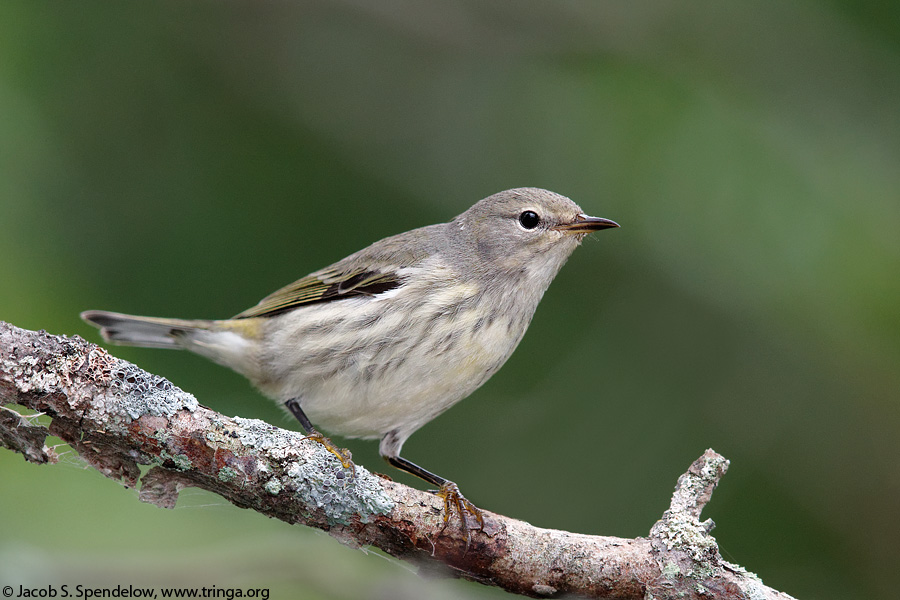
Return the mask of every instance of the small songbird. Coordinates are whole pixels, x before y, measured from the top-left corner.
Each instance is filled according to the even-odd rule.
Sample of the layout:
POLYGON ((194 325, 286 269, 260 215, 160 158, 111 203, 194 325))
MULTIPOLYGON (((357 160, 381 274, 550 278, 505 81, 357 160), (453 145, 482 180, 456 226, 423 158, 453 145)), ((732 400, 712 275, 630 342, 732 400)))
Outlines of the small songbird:
POLYGON ((349 452, 334 445, 313 427, 314 423, 331 433, 353 438, 380 438, 380 454, 394 466, 434 484, 444 501, 445 523, 455 508, 465 529, 467 512, 484 525, 481 511, 461 494, 456 484, 399 456, 403 444, 413 432, 477 389, 503 365, 520 342, 547 287, 582 239, 591 232, 619 226, 611 220, 587 216, 571 199, 543 189, 522 188, 503 191, 483 199, 451 221, 408 231, 379 241, 264 298, 255 306, 227 320, 190 320, 143 317, 103 311, 85 311, 81 317, 99 328, 106 341, 124 345, 187 349, 243 374, 261 391, 285 406, 299 421, 306 433, 338 456, 345 468, 353 468, 349 452))

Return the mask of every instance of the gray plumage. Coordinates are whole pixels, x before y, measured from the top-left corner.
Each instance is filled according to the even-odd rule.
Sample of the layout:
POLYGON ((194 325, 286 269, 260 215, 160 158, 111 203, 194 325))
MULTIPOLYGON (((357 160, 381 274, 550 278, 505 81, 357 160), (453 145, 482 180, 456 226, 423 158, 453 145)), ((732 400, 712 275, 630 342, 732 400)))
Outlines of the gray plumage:
POLYGON ((523 337, 542 295, 581 239, 592 231, 617 226, 613 222, 586 216, 573 201, 552 192, 531 187, 504 191, 484 199, 448 223, 432 225, 385 238, 264 298, 259 304, 227 320, 212 321, 147 318, 100 311, 84 312, 83 319, 100 327, 104 338, 115 343, 191 350, 243 374, 265 394, 281 402, 296 399, 309 420, 330 432, 350 437, 381 438, 381 455, 397 458, 403 443, 414 431, 478 388, 503 365, 523 337))

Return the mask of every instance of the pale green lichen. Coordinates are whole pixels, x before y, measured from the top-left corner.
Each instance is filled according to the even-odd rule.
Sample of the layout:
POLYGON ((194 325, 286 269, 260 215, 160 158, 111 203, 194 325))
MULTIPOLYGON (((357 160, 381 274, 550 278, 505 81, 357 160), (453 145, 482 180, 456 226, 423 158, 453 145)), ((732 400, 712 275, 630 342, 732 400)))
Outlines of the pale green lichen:
POLYGON ((165 450, 161 450, 157 456, 150 455, 151 463, 168 468, 174 468, 180 471, 187 471, 193 468, 192 462, 188 456, 184 454, 179 454, 173 455, 165 450))
POLYGON ((280 481, 276 478, 272 478, 264 484, 264 488, 269 494, 274 495, 278 495, 282 491, 283 487, 280 481))
POLYGON ((662 570, 663 575, 668 578, 673 578, 679 576, 681 572, 680 569, 676 563, 672 561, 667 561, 662 570))
POLYGON ((312 509, 322 510, 329 524, 348 524, 355 515, 363 522, 370 522, 375 516, 390 513, 395 505, 383 488, 379 479, 359 464, 355 468, 355 477, 337 460, 336 456, 317 443, 306 440, 302 434, 277 428, 260 420, 235 417, 237 439, 245 446, 262 450, 274 459, 285 459, 289 461, 285 476, 280 481, 273 478, 268 481, 265 489, 270 493, 279 493, 286 489, 297 494, 301 501, 312 509), (302 445, 308 445, 301 454, 298 450, 302 445))
POLYGON ((280 447, 291 447, 297 444, 302 436, 294 432, 283 430, 257 419, 248 419, 235 417, 234 421, 240 428, 238 435, 240 441, 243 445, 264 450, 270 450, 280 447))
POLYGON ((206 431, 205 436, 207 440, 215 444, 224 445, 228 443, 228 437, 219 431, 214 429, 206 431))
POLYGON ((664 520, 664 526, 658 532, 662 540, 670 550, 674 548, 684 551, 688 551, 691 557, 697 561, 703 560, 710 550, 717 550, 716 542, 696 520, 690 516, 682 513, 677 513, 664 520))
POLYGON ((680 573, 681 569, 673 575, 695 576, 703 578, 713 576, 716 572, 716 566, 715 562, 718 557, 718 547, 716 541, 703 527, 696 519, 685 513, 668 514, 668 510, 663 520, 658 522, 651 533, 665 545, 667 550, 675 550, 688 554, 695 568, 687 572, 680 573))
POLYGON ((701 470, 701 474, 703 478, 709 481, 717 480, 720 476, 720 472, 723 473, 727 470, 731 462, 720 455, 715 455, 717 456, 707 459, 701 470))
POLYGON ((227 466, 220 469, 218 473, 218 479, 223 482, 227 483, 233 480, 237 477, 238 473, 232 468, 227 466))
POLYGON ((749 600, 764 600, 769 597, 766 587, 758 575, 738 565, 723 561, 723 565, 735 573, 743 576, 743 580, 741 584, 741 588, 744 592, 749 600))
POLYGON ((188 456, 184 454, 177 454, 172 457, 172 459, 175 464, 176 469, 183 471, 187 471, 193 468, 192 462, 188 456))
POLYGON ((300 498, 302 502, 308 506, 322 510, 329 524, 348 524, 356 514, 363 523, 369 522, 377 515, 389 514, 393 509, 394 503, 381 486, 379 479, 362 466, 356 465, 354 478, 342 466, 335 456, 324 449, 314 452, 308 462, 296 461, 288 468, 289 486, 300 498))
POLYGON ((182 390, 164 378, 147 372, 126 361, 119 361, 117 368, 111 370, 110 392, 116 397, 122 410, 134 420, 146 415, 170 417, 178 411, 184 409, 192 412, 199 407, 199 403, 193 395, 182 390))

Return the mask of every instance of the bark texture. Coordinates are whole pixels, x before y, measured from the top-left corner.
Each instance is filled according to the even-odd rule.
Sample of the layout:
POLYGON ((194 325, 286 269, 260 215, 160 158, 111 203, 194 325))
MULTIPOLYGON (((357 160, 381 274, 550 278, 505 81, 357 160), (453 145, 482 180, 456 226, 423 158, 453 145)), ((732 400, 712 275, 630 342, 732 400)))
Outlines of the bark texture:
POLYGON ((728 460, 709 449, 679 478, 670 506, 645 538, 627 539, 544 529, 485 510, 485 530, 472 532, 470 540, 456 517, 444 526, 442 501, 433 495, 375 476, 359 464, 352 479, 335 456, 316 443, 258 420, 226 417, 199 404, 192 395, 82 339, 24 330, 0 321, 0 444, 36 463, 55 463, 56 453, 44 444, 47 434, 61 438, 95 469, 129 487, 140 487, 140 499, 170 509, 185 486, 199 487, 219 494, 234 504, 290 523, 320 528, 350 546, 372 545, 431 572, 440 571, 531 597, 547 597, 568 594, 594 598, 637 599, 789 599, 788 595, 767 587, 753 574, 722 559, 708 521, 700 523, 699 515, 728 466, 728 460), (142 477, 139 465, 151 465, 142 477))

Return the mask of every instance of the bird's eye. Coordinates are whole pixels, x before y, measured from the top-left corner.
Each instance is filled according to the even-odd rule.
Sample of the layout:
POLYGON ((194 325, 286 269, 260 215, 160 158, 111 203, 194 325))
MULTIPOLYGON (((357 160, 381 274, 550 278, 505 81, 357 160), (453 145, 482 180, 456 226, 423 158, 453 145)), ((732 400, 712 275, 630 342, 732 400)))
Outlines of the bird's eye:
POLYGON ((536 228, 540 221, 540 218, 538 214, 533 211, 527 210, 519 214, 519 222, 523 228, 530 230, 536 228))

